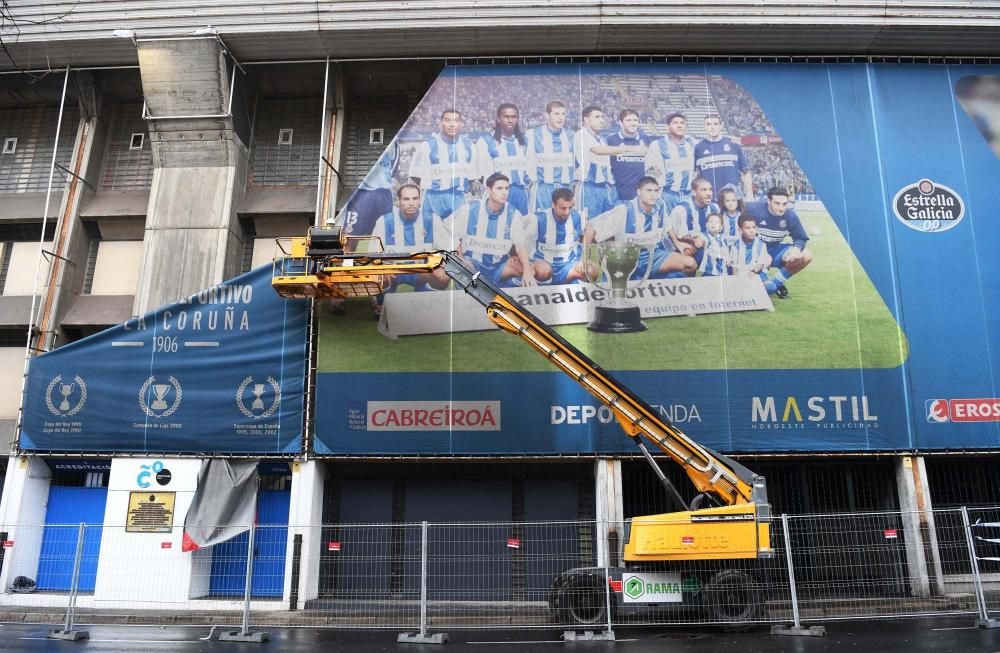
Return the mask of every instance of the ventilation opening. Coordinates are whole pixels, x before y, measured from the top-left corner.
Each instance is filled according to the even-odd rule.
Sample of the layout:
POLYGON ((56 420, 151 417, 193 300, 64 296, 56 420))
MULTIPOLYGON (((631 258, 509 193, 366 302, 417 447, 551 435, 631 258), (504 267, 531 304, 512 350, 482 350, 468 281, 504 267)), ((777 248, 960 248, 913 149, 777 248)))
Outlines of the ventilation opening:
POLYGON ((369 134, 369 145, 383 145, 384 141, 384 128, 371 128, 369 134))
POLYGON ((100 236, 92 236, 89 247, 87 257, 87 261, 84 276, 82 292, 85 296, 91 294, 93 285, 99 248, 101 241, 100 236))
POLYGON ((292 145, 293 137, 293 128, 283 128, 279 130, 278 143, 280 145, 292 145))
POLYGON ((3 146, 3 154, 15 154, 18 140, 15 136, 14 138, 5 138, 3 146))
POLYGON ((2 293, 5 287, 7 278, 9 271, 13 248, 13 242, 5 242, 3 245, 2 257, 0 257, 0 293, 2 293))
POLYGON ((252 267, 255 240, 256 236, 255 224, 252 219, 245 218, 241 218, 239 222, 242 228, 244 240, 243 247, 243 252, 241 264, 241 269, 244 273, 250 271, 252 267))
POLYGON ((85 487, 96 488, 107 487, 110 470, 110 463, 87 461, 73 462, 66 460, 57 462, 50 461, 48 465, 52 468, 51 486, 60 487, 85 487))
POLYGON ((130 139, 129 150, 141 150, 144 144, 145 134, 141 133, 132 133, 130 139))
POLYGON ((27 330, 16 328, 2 328, 0 331, 0 347, 25 347, 27 344, 27 330))

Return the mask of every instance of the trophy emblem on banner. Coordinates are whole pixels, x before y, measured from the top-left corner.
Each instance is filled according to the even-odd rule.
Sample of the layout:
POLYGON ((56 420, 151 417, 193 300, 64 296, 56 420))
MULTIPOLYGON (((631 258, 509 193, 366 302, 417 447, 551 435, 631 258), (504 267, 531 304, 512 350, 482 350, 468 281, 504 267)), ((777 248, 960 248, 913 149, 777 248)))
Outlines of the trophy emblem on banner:
POLYGON ((248 376, 240 384, 236 392, 236 406, 244 416, 255 419, 270 418, 277 410, 281 401, 281 386, 273 376, 267 376, 265 384, 255 382, 253 376, 248 376), (264 397, 269 387, 273 396, 269 407, 265 401, 264 397), (248 406, 245 401, 253 397, 248 406))
POLYGON ((168 417, 178 410, 182 399, 183 391, 180 382, 173 376, 168 376, 168 383, 156 383, 155 376, 149 376, 140 388, 138 395, 139 406, 146 415, 156 418, 168 417), (167 403, 167 397, 173 389, 172 403, 167 403))
POLYGON ((643 331, 648 328, 642 321, 639 307, 628 299, 628 283, 638 266, 642 254, 646 252, 647 262, 643 276, 637 283, 645 282, 649 276, 652 263, 652 247, 645 247, 641 245, 609 242, 590 246, 595 248, 598 254, 598 266, 600 271, 597 277, 589 279, 594 285, 606 292, 606 298, 596 305, 594 319, 587 325, 589 330, 606 333, 626 333, 643 331))
POLYGON ((86 382, 77 374, 70 383, 62 383, 63 375, 57 375, 50 381, 45 394, 45 403, 51 413, 58 417, 74 416, 85 406, 88 394, 86 382), (76 393, 77 399, 76 404, 71 404, 70 399, 76 393), (58 391, 58 396, 62 398, 56 400, 54 390, 58 391))

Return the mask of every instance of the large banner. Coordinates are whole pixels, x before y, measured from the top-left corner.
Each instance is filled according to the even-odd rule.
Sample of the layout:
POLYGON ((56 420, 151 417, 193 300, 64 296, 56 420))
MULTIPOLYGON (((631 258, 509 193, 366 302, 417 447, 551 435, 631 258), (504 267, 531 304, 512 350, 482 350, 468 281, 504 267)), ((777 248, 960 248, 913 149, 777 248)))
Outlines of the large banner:
MULTIPOLYGON (((360 246, 397 251, 452 249, 699 441, 725 451, 857 451, 994 448, 1000 445, 1000 393, 997 388, 1000 320, 1000 219, 993 204, 1000 173, 1000 67, 868 65, 647 65, 447 67, 338 217, 360 246)), ((319 454, 564 454, 632 451, 609 411, 519 340, 490 326, 482 308, 438 274, 399 278, 372 307, 361 301, 321 312, 314 443, 319 454)))
POLYGON ((302 449, 306 336, 310 303, 305 300, 284 300, 270 289, 271 266, 264 266, 178 302, 30 360, 20 444, 22 450, 52 451, 236 454, 297 454, 302 449))

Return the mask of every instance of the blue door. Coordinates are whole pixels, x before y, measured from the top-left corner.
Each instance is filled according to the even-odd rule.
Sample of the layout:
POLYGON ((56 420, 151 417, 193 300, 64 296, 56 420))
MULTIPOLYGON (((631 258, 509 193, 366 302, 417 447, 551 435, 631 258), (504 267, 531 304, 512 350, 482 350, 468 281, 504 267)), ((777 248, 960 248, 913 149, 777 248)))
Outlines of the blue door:
MULTIPOLYGON (((258 526, 256 530, 251 585, 251 594, 258 597, 281 596, 283 592, 288 519, 290 502, 290 490, 261 490, 258 495, 258 526)), ((245 533, 213 547, 213 554, 210 587, 210 594, 217 596, 243 596, 244 590, 249 534, 245 533)))
POLYGON ((71 589, 79 526, 81 522, 88 524, 85 533, 81 562, 78 592, 94 592, 107 494, 107 488, 51 486, 49 492, 45 526, 43 532, 38 571, 37 586, 39 590, 67 591, 71 589))

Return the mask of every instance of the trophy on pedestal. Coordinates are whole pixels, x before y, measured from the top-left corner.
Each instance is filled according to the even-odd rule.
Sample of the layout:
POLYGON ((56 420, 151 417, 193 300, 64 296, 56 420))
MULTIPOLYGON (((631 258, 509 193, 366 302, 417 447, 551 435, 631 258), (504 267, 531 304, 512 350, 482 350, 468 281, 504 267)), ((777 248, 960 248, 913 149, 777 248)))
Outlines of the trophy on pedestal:
POLYGON ((165 400, 165 397, 171 386, 168 384, 155 384, 152 386, 155 398, 150 407, 151 410, 166 410, 168 406, 165 400))
POLYGON ((265 409, 264 403, 262 399, 262 396, 265 390, 265 384, 254 384, 253 395, 254 393, 255 398, 252 403, 251 407, 251 411, 256 410, 264 411, 265 409))
POLYGON ((648 262, 643 276, 639 283, 648 279, 652 262, 652 249, 635 244, 619 244, 611 242, 596 245, 600 271, 597 278, 589 280, 607 293, 607 298, 596 306, 594 319, 587 325, 589 330, 606 333, 626 333, 643 331, 648 328, 642 321, 639 307, 630 302, 627 296, 628 283, 638 264, 642 251, 647 250, 648 262))
POLYGON ((69 398, 72 394, 75 388, 75 383, 71 383, 67 384, 60 384, 60 394, 64 397, 59 405, 59 411, 65 412, 70 410, 69 398))

